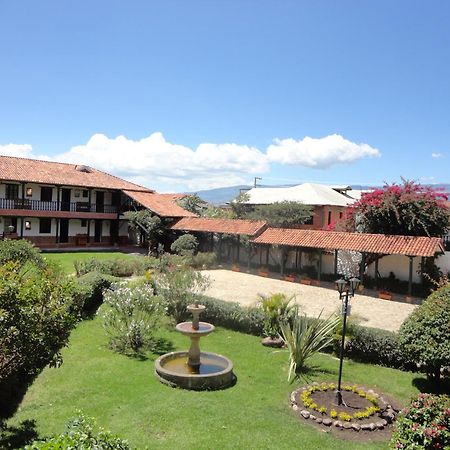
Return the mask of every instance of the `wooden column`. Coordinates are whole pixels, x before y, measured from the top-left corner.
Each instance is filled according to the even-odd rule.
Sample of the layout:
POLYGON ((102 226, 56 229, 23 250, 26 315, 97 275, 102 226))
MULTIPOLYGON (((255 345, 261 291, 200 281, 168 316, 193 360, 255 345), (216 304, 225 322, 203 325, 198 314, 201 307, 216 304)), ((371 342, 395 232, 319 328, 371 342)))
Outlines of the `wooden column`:
POLYGON ((321 248, 319 251, 318 272, 318 279, 319 283, 321 281, 322 265, 322 260, 323 252, 321 248))
POLYGON ((55 243, 58 244, 59 242, 59 218, 56 218, 56 230, 55 243))
POLYGON ((87 219, 87 244, 90 244, 90 226, 91 220, 89 219, 87 219))
POLYGON ((217 260, 219 261, 221 260, 222 248, 222 234, 219 234, 218 241, 218 255, 217 260))
POLYGON ((409 256, 409 270, 408 289, 408 295, 411 296, 412 294, 412 286, 413 268, 413 262, 414 258, 413 256, 409 256))
POLYGON ((298 268, 300 273, 301 272, 302 266, 302 255, 303 253, 301 249, 299 249, 299 263, 298 268))
POLYGON ((266 251, 266 265, 268 269, 269 261, 270 246, 271 245, 267 244, 266 251))
POLYGON ((286 249, 284 247, 280 247, 280 273, 282 277, 284 275, 285 257, 285 253, 286 249))
POLYGON ((213 252, 214 252, 214 233, 211 233, 210 240, 210 251, 213 252))
POLYGON ((377 257, 375 261, 375 289, 379 288, 378 287, 378 277, 379 269, 378 271, 379 263, 379 255, 377 255, 377 257))
POLYGON ((237 247, 236 255, 237 261, 236 261, 239 265, 240 257, 240 237, 238 234, 237 241, 237 247))
POLYGON ((365 266, 366 253, 362 252, 361 255, 362 256, 360 266, 360 276, 359 276, 361 284, 363 284, 363 278, 364 274, 365 266))
POLYGON ((248 250, 248 264, 247 268, 248 272, 250 272, 251 264, 252 249, 252 245, 249 241, 248 250))
POLYGON ((334 251, 334 275, 337 275, 338 265, 338 251, 336 248, 334 251))

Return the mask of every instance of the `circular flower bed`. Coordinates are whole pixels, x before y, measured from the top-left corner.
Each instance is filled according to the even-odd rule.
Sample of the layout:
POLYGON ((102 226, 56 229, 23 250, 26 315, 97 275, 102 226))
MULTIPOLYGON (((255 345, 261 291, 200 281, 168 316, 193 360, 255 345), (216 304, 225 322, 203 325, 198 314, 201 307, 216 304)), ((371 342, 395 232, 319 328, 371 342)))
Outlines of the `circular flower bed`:
POLYGON ((305 419, 312 420, 319 424, 358 431, 363 430, 372 431, 383 429, 395 420, 397 412, 393 407, 386 402, 382 396, 372 390, 367 390, 360 386, 344 384, 342 390, 343 404, 338 405, 336 399, 336 385, 332 383, 315 383, 298 389, 291 394, 291 405, 294 410, 299 410, 301 416, 305 419))

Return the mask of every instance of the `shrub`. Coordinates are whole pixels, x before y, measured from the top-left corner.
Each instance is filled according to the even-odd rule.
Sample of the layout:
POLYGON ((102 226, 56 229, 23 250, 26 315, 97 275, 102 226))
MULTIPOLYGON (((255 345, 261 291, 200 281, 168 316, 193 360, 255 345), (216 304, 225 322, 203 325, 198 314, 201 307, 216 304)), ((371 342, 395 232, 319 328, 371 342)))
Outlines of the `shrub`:
POLYGON ((156 342, 154 333, 162 323, 165 312, 164 304, 160 298, 156 296, 150 286, 136 286, 132 289, 127 286, 121 286, 113 285, 112 288, 106 291, 104 296, 106 304, 110 307, 103 315, 105 328, 110 337, 109 343, 112 349, 121 353, 137 353, 144 349, 149 350, 153 349, 156 342))
MULTIPOLYGON (((263 312, 260 308, 252 307, 243 307, 238 303, 230 302, 203 296, 198 296, 198 301, 206 307, 205 311, 201 315, 202 320, 213 323, 212 324, 236 331, 259 336, 263 334, 265 316, 263 312)), ((183 321, 189 315, 186 311, 183 321)))
POLYGON ((196 237, 190 234, 184 234, 175 240, 171 245, 171 251, 175 253, 183 256, 192 255, 196 252, 198 245, 198 241, 196 237))
POLYGON ((12 261, 17 263, 21 266, 25 265, 27 262, 31 262, 40 267, 44 267, 45 263, 38 248, 28 241, 23 239, 15 240, 6 239, 1 241, 0 242, 0 265, 2 265, 12 261))
POLYGON ((406 370, 412 370, 416 369, 415 364, 406 355, 399 343, 398 333, 384 330, 364 327, 356 325, 352 325, 351 337, 347 344, 345 352, 346 356, 355 360, 367 363, 383 365, 388 367, 406 370))
POLYGON ((275 337, 281 332, 280 323, 292 317, 297 308, 292 305, 292 303, 294 296, 289 297, 283 293, 276 293, 269 296, 259 295, 260 300, 259 304, 265 316, 264 325, 264 333, 266 336, 275 337))
POLYGON ((186 308, 189 303, 193 303, 196 299, 198 294, 204 291, 209 286, 209 279, 202 274, 182 265, 181 267, 174 267, 166 271, 155 276, 157 292, 164 300, 167 303, 168 313, 176 322, 180 322, 186 313, 186 308))
POLYGON ((450 445, 450 397, 446 396, 439 396, 428 394, 419 394, 418 398, 411 403, 410 407, 403 410, 397 418, 395 430, 390 443, 390 447, 394 449, 447 449, 450 445))
POLYGON ((108 450, 129 450, 130 447, 127 441, 120 438, 101 428, 96 431, 94 420, 86 417, 81 413, 76 418, 71 420, 68 425, 66 433, 51 437, 45 440, 36 441, 25 447, 25 450, 48 450, 71 449, 87 450, 91 449, 108 450))
POLYGON ((407 355, 418 364, 421 371, 425 372, 429 380, 434 380, 436 384, 439 384, 442 368, 450 365, 450 285, 446 285, 433 292, 419 307, 415 309, 402 325, 399 334, 401 346, 407 355))
POLYGON ((339 318, 334 315, 325 320, 321 319, 321 315, 313 319, 309 319, 304 315, 299 315, 297 311, 293 317, 292 321, 292 325, 288 322, 282 322, 281 325, 282 336, 288 347, 290 364, 288 378, 292 383, 305 370, 307 360, 322 349, 331 344, 333 339, 332 334, 337 325, 339 318))
POLYGON ((215 266, 217 262, 217 255, 212 252, 201 252, 188 258, 188 263, 192 268, 197 269, 206 269, 211 268, 215 266))
POLYGON ((74 262, 74 265, 77 276, 81 276, 91 272, 97 272, 118 277, 128 277, 134 275, 141 275, 155 264, 154 258, 142 257, 137 257, 135 258, 117 258, 102 260, 94 258, 82 261, 78 260, 74 262))
POLYGON ((19 263, 10 262, 0 267, 0 402, 1 408, 12 408, 14 402, 13 398, 46 364, 57 365, 61 363, 60 349, 67 343, 70 332, 76 323, 79 315, 72 298, 72 285, 64 279, 57 277, 48 269, 38 269, 21 271, 19 263))
POLYGON ((91 272, 76 278, 74 286, 74 295, 76 300, 80 307, 83 317, 88 317, 94 314, 103 301, 103 292, 110 287, 113 283, 117 281, 118 279, 114 277, 96 272, 91 272))

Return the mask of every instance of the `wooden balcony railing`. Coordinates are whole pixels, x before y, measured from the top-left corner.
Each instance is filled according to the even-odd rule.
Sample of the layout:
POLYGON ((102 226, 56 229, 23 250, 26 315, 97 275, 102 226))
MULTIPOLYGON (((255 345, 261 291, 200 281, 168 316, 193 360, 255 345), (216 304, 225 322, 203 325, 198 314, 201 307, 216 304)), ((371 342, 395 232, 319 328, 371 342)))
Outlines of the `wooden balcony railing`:
POLYGON ((45 201, 25 199, 10 199, 0 198, 0 209, 21 209, 37 211, 58 211, 81 212, 104 213, 117 213, 117 207, 112 205, 106 205, 90 204, 87 202, 69 202, 45 201))

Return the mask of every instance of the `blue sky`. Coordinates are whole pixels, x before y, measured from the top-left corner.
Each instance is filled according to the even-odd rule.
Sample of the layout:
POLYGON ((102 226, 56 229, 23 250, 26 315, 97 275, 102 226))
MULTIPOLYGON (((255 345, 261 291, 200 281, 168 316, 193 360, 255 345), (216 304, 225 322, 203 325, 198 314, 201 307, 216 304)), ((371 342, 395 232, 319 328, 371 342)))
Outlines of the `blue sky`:
POLYGON ((0 154, 34 157, 89 164, 162 191, 198 190, 247 182, 260 175, 264 184, 315 182, 368 184, 397 181, 401 176, 425 182, 449 182, 450 145, 450 1, 288 1, 243 0, 123 1, 8 1, 0 0, 0 154))

